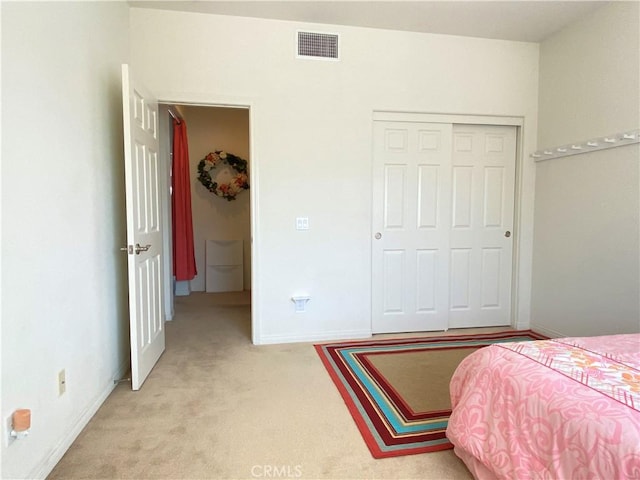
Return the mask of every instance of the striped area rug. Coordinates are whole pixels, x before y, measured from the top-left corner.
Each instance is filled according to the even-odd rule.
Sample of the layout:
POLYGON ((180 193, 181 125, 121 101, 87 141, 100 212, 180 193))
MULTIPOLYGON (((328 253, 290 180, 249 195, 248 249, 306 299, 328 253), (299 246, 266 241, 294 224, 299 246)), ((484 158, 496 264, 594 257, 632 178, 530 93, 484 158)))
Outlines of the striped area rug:
POLYGON ((382 458, 437 451, 453 448, 445 435, 448 419, 451 412, 448 387, 451 376, 462 359, 479 348, 493 343, 536 340, 546 338, 529 330, 470 335, 410 338, 387 340, 345 342, 314 345, 317 351, 346 404, 374 458, 382 458))

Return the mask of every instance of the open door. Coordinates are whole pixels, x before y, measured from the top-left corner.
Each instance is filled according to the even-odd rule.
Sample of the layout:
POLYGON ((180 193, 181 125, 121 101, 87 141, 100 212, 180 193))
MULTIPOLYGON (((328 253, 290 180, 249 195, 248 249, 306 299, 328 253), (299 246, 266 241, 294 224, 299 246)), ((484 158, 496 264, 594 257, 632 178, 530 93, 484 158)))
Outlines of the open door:
POLYGON ((124 64, 122 70, 125 164, 126 210, 130 328, 132 389, 138 391, 163 352, 165 347, 163 287, 163 245, 160 202, 159 175, 158 102, 139 84, 132 78, 129 66, 124 64))

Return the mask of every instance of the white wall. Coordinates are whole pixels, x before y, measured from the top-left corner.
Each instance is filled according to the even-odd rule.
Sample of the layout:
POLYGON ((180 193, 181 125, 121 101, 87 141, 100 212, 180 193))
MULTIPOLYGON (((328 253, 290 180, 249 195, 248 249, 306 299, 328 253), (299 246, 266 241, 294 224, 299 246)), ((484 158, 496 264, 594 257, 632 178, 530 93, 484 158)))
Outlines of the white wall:
POLYGON ((191 282, 191 291, 204 291, 206 271, 205 262, 205 243, 207 239, 229 240, 244 239, 244 263, 243 282, 245 290, 251 290, 251 272, 250 191, 243 191, 232 202, 214 195, 204 188, 197 178, 197 165, 210 152, 217 150, 225 150, 250 162, 249 152, 249 113, 247 109, 188 106, 180 106, 187 127, 190 161, 193 220, 196 263, 198 274, 191 282))
MULTIPOLYGON (((150 88, 163 100, 208 103, 228 102, 251 105, 252 156, 255 233, 254 306, 259 321, 254 335, 260 343, 369 335, 371 314, 371 148, 372 112, 377 109, 442 113, 461 113, 524 116, 524 152, 534 151, 537 132, 538 44, 334 26, 311 25, 288 22, 131 8, 132 61, 150 88), (297 28, 341 33, 342 53, 340 62, 296 60, 294 43, 297 28), (306 314, 295 314, 291 295, 304 292, 312 296, 306 314), (295 231, 295 216, 309 216, 310 231, 295 231)), ((524 228, 517 234, 523 261, 518 280, 522 292, 517 314, 521 326, 528 326, 533 208, 534 167, 528 156, 523 165, 522 206, 524 228)))
POLYGON ((112 389, 114 380, 128 367, 128 336, 125 256, 117 250, 125 241, 121 90, 120 83, 120 64, 128 60, 128 6, 123 3, 50 3, 2 2, 2 363, 1 433, 2 478, 41 478, 46 476, 112 389), (32 409, 31 435, 6 447, 6 420, 16 408, 32 409), (66 368, 67 392, 58 398, 57 373, 66 368))
MULTIPOLYGON (((593 335, 640 331, 640 267, 639 149, 638 144, 537 163, 536 186, 532 328, 557 335, 593 335)), ((550 147, 616 133, 640 127, 640 5, 636 2, 613 2, 541 43, 540 61, 539 148, 550 147)))

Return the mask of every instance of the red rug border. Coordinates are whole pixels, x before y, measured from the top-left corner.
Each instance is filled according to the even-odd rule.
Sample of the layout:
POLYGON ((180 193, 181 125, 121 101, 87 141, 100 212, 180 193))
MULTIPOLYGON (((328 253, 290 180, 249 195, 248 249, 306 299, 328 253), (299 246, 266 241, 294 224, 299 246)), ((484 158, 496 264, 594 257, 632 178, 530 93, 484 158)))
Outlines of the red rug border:
MULTIPOLYGON (((362 387, 356 375, 354 375, 352 369, 343 362, 340 353, 341 349, 354 347, 357 344, 345 344, 341 343, 334 346, 331 343, 326 350, 330 360, 336 363, 335 370, 338 380, 345 388, 350 387, 357 398, 362 409, 365 411, 366 417, 373 425, 375 430, 384 444, 388 446, 396 446, 414 443, 418 441, 422 443, 431 441, 441 440, 445 438, 444 431, 430 431, 411 436, 407 435, 405 436, 393 437, 391 433, 392 429, 386 422, 386 417, 379 414, 375 402, 371 401, 368 390, 362 387)), ((347 389, 347 396, 349 402, 353 400, 347 389)), ((354 405, 357 412, 357 406, 354 401, 354 405)), ((376 444, 378 443, 373 439, 376 444)))

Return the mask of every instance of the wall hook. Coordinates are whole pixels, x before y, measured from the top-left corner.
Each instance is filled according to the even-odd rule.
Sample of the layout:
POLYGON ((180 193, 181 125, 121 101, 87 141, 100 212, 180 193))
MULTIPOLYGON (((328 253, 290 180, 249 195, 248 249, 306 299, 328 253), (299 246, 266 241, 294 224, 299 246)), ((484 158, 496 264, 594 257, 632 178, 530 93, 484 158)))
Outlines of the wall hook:
POLYGON ((640 129, 636 129, 612 135, 609 135, 591 139, 580 143, 562 145, 552 148, 541 149, 531 154, 535 161, 539 162, 568 156, 575 155, 624 146, 640 143, 640 129))

